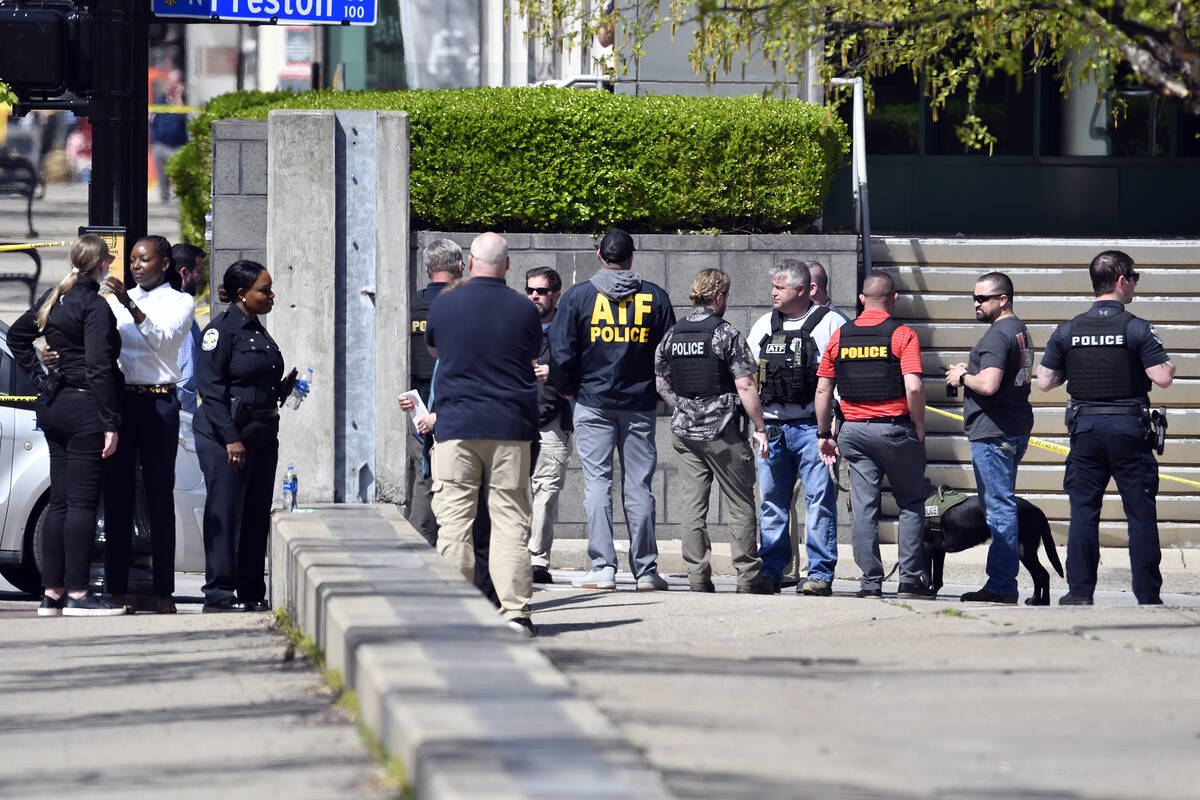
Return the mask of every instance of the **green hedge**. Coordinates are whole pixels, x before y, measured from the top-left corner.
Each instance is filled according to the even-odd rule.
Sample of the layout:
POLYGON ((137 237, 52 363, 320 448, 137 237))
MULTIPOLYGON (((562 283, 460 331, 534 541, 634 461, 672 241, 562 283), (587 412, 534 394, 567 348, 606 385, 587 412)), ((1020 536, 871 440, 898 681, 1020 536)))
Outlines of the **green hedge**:
POLYGON ((184 239, 194 242, 202 239, 211 183, 211 122, 227 118, 264 119, 272 108, 407 110, 411 119, 411 208, 414 228, 540 232, 594 232, 617 224, 633 231, 718 230, 748 232, 799 231, 819 215, 834 174, 842 165, 849 147, 845 124, 821 106, 764 97, 625 97, 604 92, 539 88, 391 92, 238 93, 214 98, 191 125, 192 140, 171 163, 169 172, 179 195, 184 239))

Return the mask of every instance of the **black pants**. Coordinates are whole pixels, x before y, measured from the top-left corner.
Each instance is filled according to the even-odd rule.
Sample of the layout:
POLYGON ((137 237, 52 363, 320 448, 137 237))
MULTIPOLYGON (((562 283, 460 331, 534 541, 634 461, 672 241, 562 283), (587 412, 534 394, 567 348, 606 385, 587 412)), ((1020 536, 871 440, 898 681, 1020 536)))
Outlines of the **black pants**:
POLYGON ((107 545, 105 561, 106 585, 109 593, 122 595, 127 592, 132 553, 137 468, 140 463, 148 514, 152 552, 154 593, 161 598, 173 595, 176 540, 176 525, 174 505, 175 466, 178 444, 180 404, 174 391, 164 394, 127 392, 123 395, 121 424, 117 451, 106 464, 103 486, 107 545))
POLYGON ((1098 531, 1103 494, 1111 476, 1115 480, 1128 524, 1128 545, 1133 592, 1139 603, 1159 603, 1162 580, 1160 568, 1161 555, 1156 508, 1156 497, 1159 483, 1157 463, 1144 436, 1141 419, 1123 415, 1081 416, 1071 437, 1071 449, 1067 461, 1063 487, 1069 496, 1071 512, 1067 548, 1066 577, 1072 595, 1091 598, 1095 591, 1100 552, 1098 531))
POLYGON ((67 387, 60 390, 50 405, 37 404, 38 425, 44 432, 49 449, 51 483, 48 510, 43 532, 42 557, 42 581, 44 586, 78 592, 87 589, 90 560, 95 533, 96 509, 100 494, 104 432, 93 398, 89 392, 67 387))
POLYGON ((266 595, 264 576, 266 551, 270 524, 270 513, 278 456, 278 419, 268 422, 251 422, 243 432, 246 462, 240 470, 229 466, 226 446, 200 431, 195 432, 197 454, 205 480, 207 495, 205 504, 203 533, 206 558, 206 582, 203 588, 207 605, 228 605, 236 600, 249 604, 264 600, 266 595))

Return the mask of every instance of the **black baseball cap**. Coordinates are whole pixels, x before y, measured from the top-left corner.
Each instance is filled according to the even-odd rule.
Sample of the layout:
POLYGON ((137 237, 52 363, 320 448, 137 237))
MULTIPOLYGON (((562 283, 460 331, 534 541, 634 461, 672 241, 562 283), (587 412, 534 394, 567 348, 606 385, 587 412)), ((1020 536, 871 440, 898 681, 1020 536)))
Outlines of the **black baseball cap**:
POLYGON ((605 262, 613 264, 623 263, 633 255, 635 248, 633 240, 629 233, 620 229, 613 229, 604 236, 599 247, 599 255, 605 262))

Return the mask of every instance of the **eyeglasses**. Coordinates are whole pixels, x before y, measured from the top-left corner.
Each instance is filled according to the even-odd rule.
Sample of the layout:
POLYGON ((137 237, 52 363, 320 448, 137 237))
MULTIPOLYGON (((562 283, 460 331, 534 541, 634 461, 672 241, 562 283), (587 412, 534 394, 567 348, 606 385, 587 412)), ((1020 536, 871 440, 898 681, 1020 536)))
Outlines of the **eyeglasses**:
POLYGON ((973 302, 977 304, 981 304, 991 299, 997 299, 1004 296, 1002 292, 1001 294, 988 294, 984 295, 976 294, 973 295, 973 302))
POLYGON ((551 289, 547 287, 534 287, 526 286, 525 289, 527 295, 531 296, 536 293, 539 296, 544 297, 551 293, 551 289))

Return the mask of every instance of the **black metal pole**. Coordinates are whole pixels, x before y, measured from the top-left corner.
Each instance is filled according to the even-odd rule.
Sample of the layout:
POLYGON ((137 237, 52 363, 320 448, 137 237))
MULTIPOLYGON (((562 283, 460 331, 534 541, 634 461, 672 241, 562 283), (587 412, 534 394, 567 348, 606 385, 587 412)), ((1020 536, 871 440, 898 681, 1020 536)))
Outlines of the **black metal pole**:
POLYGON ((96 22, 93 28, 93 82, 89 115, 93 133, 92 177, 89 186, 88 221, 90 225, 125 227, 127 249, 147 232, 147 203, 148 35, 149 3, 145 0, 98 0, 93 7, 96 22))

